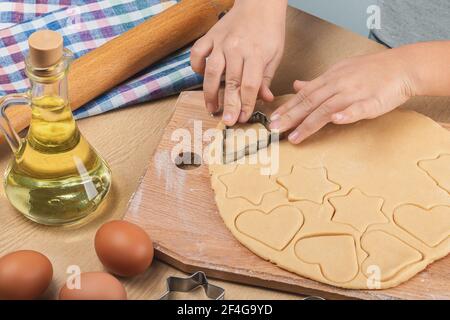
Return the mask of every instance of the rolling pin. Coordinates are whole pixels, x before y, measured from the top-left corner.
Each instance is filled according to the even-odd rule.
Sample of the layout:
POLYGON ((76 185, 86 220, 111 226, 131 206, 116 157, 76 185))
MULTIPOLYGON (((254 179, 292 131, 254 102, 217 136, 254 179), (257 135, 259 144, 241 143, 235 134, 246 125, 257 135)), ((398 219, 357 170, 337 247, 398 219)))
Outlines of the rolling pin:
MULTIPOLYGON (((182 1, 150 19, 79 58, 75 60, 69 71, 69 97, 72 109, 76 109, 131 77, 140 71, 195 40, 203 35, 217 22, 221 15, 233 6, 235 0, 182 0, 182 1)), ((19 132, 29 125, 31 113, 29 108, 25 106, 19 106, 8 110, 8 114, 15 129, 19 132)), ((0 141, 4 138, 0 134, 0 141)))

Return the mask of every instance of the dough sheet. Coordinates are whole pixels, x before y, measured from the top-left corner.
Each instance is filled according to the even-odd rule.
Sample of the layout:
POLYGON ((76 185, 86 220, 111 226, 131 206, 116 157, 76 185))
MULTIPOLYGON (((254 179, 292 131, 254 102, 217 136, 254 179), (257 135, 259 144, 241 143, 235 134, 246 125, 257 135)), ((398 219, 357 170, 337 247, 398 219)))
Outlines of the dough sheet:
POLYGON ((260 169, 268 165, 254 161, 261 152, 274 152, 271 148, 246 157, 238 163, 210 164, 211 181, 219 211, 227 227, 238 240, 257 255, 301 276, 339 287, 357 289, 380 289, 396 286, 412 277, 434 261, 447 255, 450 250, 450 133, 429 118, 411 111, 397 110, 378 118, 344 126, 329 125, 299 146, 294 146, 285 140, 279 141, 279 167, 268 175, 262 175, 260 169))

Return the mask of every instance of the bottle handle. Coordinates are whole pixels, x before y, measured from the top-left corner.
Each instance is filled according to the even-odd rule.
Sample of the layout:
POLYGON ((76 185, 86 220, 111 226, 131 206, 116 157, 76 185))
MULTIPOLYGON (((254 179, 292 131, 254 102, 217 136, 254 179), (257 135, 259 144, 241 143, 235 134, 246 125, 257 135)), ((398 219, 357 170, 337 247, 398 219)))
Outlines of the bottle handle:
POLYGON ((0 98, 0 129, 9 145, 14 154, 20 149, 22 144, 22 140, 14 128, 11 122, 6 113, 7 109, 14 106, 23 105, 31 106, 31 101, 30 97, 28 93, 17 93, 13 94, 10 94, 0 98))

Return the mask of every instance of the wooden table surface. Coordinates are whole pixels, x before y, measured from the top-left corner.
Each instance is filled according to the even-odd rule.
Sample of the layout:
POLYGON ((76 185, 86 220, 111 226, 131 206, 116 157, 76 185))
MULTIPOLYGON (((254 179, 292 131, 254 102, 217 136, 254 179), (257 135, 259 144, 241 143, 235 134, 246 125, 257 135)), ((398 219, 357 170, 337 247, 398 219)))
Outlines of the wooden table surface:
MULTIPOLYGON (((133 195, 138 193, 139 182, 145 172, 150 157, 158 144, 164 129, 174 110, 174 106, 177 96, 132 107, 79 121, 80 128, 87 138, 107 160, 111 165, 113 173, 113 189, 106 204, 96 218, 85 226, 68 228, 43 227, 28 221, 11 208, 4 195, 3 186, 0 187, 0 255, 19 249, 34 249, 42 252, 50 258, 54 267, 54 280, 44 298, 54 298, 67 276, 66 271, 68 266, 77 265, 84 271, 97 271, 103 269, 94 252, 93 239, 95 232, 100 225, 108 220, 122 218, 133 195)), ((286 53, 272 86, 276 95, 290 93, 293 79, 311 79, 323 72, 334 63, 348 56, 374 52, 385 48, 364 38, 289 7, 288 13, 286 53)), ((122 279, 126 287, 130 299, 157 299, 165 290, 165 278, 172 275, 183 275, 179 271, 159 261, 154 261, 152 267, 143 275, 130 279, 122 279)), ((222 286, 226 289, 226 299, 300 299, 300 296, 214 280, 215 284, 222 286)), ((446 98, 420 98, 409 102, 408 107, 430 116, 437 121, 450 122, 450 100, 446 98)), ((10 158, 10 153, 5 145, 0 145, 0 171, 3 172, 10 158)))

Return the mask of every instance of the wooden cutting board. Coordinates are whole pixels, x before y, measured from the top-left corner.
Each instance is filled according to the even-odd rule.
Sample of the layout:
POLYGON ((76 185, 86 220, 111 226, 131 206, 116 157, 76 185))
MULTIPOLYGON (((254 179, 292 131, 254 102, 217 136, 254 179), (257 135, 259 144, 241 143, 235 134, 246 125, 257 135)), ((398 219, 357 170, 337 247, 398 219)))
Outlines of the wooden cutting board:
POLYGON ((134 196, 124 219, 141 225, 154 240, 157 257, 162 260, 186 272, 205 271, 208 276, 225 280, 277 289, 307 295, 319 295, 326 298, 389 299, 450 299, 450 255, 436 262, 407 282, 395 288, 379 291, 351 290, 340 289, 298 276, 282 269, 260 258, 241 245, 231 234, 222 221, 215 203, 207 165, 202 165, 196 168, 179 168, 170 160, 172 147, 178 142, 170 140, 174 130, 180 128, 189 129, 194 139, 194 120, 202 120, 202 131, 216 127, 219 119, 208 115, 205 110, 202 91, 183 92, 178 100, 174 114, 153 157, 140 187, 134 196))

